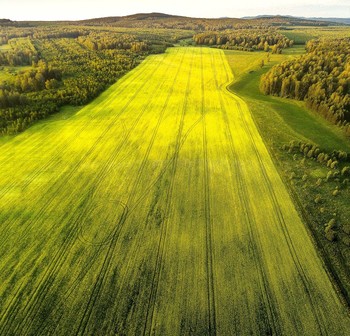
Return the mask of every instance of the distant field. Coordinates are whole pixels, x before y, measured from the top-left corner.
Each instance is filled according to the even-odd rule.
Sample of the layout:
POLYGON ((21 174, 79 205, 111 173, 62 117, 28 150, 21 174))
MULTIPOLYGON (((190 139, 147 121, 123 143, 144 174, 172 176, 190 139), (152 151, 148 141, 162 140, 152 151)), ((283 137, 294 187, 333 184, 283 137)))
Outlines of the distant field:
POLYGON ((296 45, 304 45, 308 41, 312 39, 319 38, 339 38, 350 37, 350 26, 338 26, 336 27, 296 27, 280 30, 280 33, 286 35, 289 39, 293 39, 296 45))
POLYGON ((10 80, 14 78, 18 72, 30 70, 31 68, 31 66, 19 66, 15 67, 7 66, 2 66, 4 67, 0 67, 0 85, 2 81, 5 81, 10 80))
POLYGON ((90 104, 78 111, 71 109, 31 128, 20 135, 2 140, 0 150, 0 268, 0 335, 7 335, 91 335, 150 335, 235 335, 347 335, 350 328, 350 319, 333 286, 260 136, 244 101, 225 89, 234 78, 223 51, 206 48, 170 48, 164 55, 151 56, 90 104))

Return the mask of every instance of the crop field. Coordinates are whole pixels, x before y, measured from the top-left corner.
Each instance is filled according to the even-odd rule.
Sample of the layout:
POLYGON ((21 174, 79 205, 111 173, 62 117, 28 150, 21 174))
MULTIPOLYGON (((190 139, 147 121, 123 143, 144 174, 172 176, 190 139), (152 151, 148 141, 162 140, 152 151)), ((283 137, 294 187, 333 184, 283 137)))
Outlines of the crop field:
POLYGON ((350 328, 350 318, 331 281, 309 235, 297 212, 260 136, 244 101, 225 89, 234 78, 224 53, 216 48, 171 48, 164 54, 149 57, 89 105, 78 111, 69 111, 37 124, 17 137, 9 137, 0 143, 0 335, 231 335, 347 335, 350 328))
POLYGON ((341 26, 337 27, 295 27, 283 30, 280 30, 281 33, 294 40, 295 45, 304 45, 308 41, 312 39, 323 38, 321 39, 334 38, 341 38, 350 36, 350 31, 349 27, 345 26, 341 26))

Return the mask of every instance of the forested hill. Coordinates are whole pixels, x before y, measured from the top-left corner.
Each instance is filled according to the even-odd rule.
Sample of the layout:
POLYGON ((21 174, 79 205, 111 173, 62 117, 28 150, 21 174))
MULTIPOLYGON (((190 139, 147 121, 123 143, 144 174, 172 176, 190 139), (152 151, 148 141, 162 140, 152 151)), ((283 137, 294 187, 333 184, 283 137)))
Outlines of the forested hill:
POLYGON ((120 27, 137 28, 158 28, 175 29, 196 30, 200 31, 207 30, 221 30, 233 28, 242 25, 246 26, 251 24, 249 20, 235 19, 228 18, 220 19, 192 18, 188 17, 163 14, 161 13, 143 13, 145 14, 140 14, 118 17, 97 18, 88 20, 79 21, 77 24, 97 26, 95 25, 120 27))
POLYGON ((270 21, 273 25, 277 24, 295 26, 318 26, 339 25, 350 24, 350 19, 330 18, 314 18, 289 16, 289 15, 285 16, 277 15, 262 15, 258 16, 253 16, 243 17, 243 19, 254 20, 268 22, 270 21))
POLYGON ((161 28, 201 30, 222 30, 234 28, 250 28, 276 26, 327 26, 333 24, 329 22, 303 19, 285 16, 273 16, 252 18, 248 19, 242 18, 217 18, 213 19, 203 18, 194 18, 181 16, 169 15, 161 13, 145 13, 141 14, 138 14, 126 16, 121 16, 101 18, 79 21, 76 23, 84 25, 94 25, 141 28, 161 28))
POLYGON ((12 21, 8 19, 0 19, 0 27, 11 26, 15 26, 18 24, 14 21, 12 21))
POLYGON ((32 26, 41 26, 48 23, 58 25, 102 26, 108 26, 130 28, 152 28, 178 29, 202 31, 209 30, 222 30, 236 28, 254 28, 269 27, 273 26, 278 27, 303 26, 323 26, 336 25, 341 23, 330 22, 329 20, 317 19, 298 18, 289 16, 264 16, 241 18, 197 18, 164 14, 165 13, 140 13, 126 16, 114 16, 75 21, 57 21, 53 22, 37 21, 33 22, 29 21, 12 21, 8 19, 0 19, 0 26, 16 26, 21 27, 32 26))

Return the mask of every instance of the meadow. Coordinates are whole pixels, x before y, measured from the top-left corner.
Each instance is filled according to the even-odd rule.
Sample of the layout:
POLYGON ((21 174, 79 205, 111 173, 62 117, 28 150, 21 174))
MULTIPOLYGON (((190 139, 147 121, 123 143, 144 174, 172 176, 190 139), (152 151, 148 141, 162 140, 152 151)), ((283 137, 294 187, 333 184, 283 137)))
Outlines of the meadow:
POLYGON ((279 31, 281 33, 290 39, 293 39, 295 45, 304 45, 308 41, 312 39, 322 38, 323 39, 328 39, 350 37, 350 30, 349 26, 329 27, 314 27, 296 26, 294 27, 285 28, 279 31))
POLYGON ((3 138, 0 144, 0 241, 0 312, 0 335, 82 335, 141 334, 252 335, 274 334, 297 335, 346 335, 350 329, 350 318, 301 219, 243 100, 225 89, 234 78, 224 52, 215 48, 169 48, 165 54, 150 56, 91 103, 81 109, 71 108, 35 125, 19 135, 3 138))

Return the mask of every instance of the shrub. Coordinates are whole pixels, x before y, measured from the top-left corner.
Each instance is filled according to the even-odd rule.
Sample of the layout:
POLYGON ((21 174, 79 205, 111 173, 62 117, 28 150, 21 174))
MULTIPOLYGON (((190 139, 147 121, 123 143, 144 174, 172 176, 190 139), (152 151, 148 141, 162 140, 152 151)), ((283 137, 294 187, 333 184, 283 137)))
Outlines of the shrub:
POLYGON ((336 169, 338 166, 338 161, 334 160, 336 161, 334 161, 330 164, 330 168, 332 169, 336 169))
POLYGON ((350 247, 350 237, 348 236, 344 236, 342 239, 342 241, 345 245, 350 247))
POLYGON ((333 218, 325 225, 325 231, 332 230, 336 225, 336 220, 337 219, 333 218))
POLYGON ((312 149, 310 149, 307 154, 307 157, 312 158, 314 155, 315 151, 312 149))
POLYGON ((329 181, 333 176, 333 172, 331 171, 330 170, 327 174, 326 179, 326 181, 329 181))
POLYGON ((336 240, 336 232, 333 230, 329 230, 325 232, 325 236, 327 240, 332 242, 336 240))
POLYGON ((349 176, 350 174, 350 168, 349 166, 345 166, 341 171, 341 175, 344 176, 349 176))
POLYGON ((346 234, 350 235, 350 224, 344 224, 342 227, 342 229, 346 234))
POLYGON ((290 175, 289 179, 292 180, 296 177, 295 171, 294 173, 293 171, 290 175))
POLYGON ((322 184, 322 180, 323 179, 319 178, 318 179, 316 182, 316 186, 320 186, 322 184))
POLYGON ((320 153, 319 155, 318 153, 317 160, 318 162, 322 163, 323 162, 325 158, 325 154, 324 153, 320 153))
POLYGON ((347 160, 348 155, 347 154, 347 153, 343 151, 339 151, 338 154, 338 159, 341 160, 347 160))

